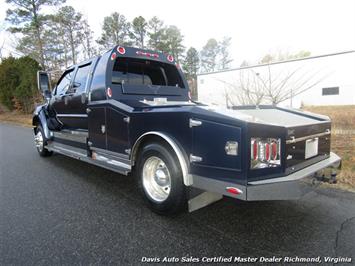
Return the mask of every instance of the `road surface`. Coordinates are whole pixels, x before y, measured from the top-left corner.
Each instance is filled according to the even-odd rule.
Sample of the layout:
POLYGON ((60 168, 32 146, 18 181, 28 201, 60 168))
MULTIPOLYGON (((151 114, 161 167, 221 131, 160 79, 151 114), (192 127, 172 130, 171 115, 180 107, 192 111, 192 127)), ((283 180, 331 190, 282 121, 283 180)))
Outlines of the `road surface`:
POLYGON ((143 257, 156 259, 191 257, 199 259, 217 256, 250 257, 296 257, 352 257, 353 265, 355 261, 355 194, 331 189, 318 189, 299 201, 271 202, 243 202, 228 198, 193 213, 185 213, 174 218, 160 217, 145 207, 132 177, 127 177, 57 154, 48 158, 39 157, 34 147, 32 129, 0 123, 0 265, 20 265, 91 264, 136 265, 142 262, 143 257))

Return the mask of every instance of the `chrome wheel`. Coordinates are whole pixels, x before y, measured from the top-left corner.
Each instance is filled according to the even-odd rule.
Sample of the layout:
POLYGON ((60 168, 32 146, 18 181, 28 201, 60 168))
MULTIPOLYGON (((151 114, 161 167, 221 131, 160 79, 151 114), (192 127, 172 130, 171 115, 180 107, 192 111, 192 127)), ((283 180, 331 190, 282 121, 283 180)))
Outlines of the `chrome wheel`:
POLYGON ((157 202, 161 202, 167 199, 170 193, 171 187, 171 179, 168 167, 166 165, 163 160, 155 156, 151 156, 144 162, 142 174, 143 184, 143 188, 150 198, 157 202))
POLYGON ((42 152, 44 147, 44 142, 42 134, 40 130, 38 130, 38 131, 34 138, 35 142, 35 145, 39 152, 42 152))

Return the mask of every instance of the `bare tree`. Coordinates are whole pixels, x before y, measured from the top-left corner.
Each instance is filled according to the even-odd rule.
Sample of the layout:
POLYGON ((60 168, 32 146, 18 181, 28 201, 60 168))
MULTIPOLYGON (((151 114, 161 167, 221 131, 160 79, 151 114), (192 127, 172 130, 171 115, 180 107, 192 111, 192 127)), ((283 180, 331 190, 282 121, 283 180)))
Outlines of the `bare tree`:
POLYGON ((224 92, 226 100, 227 107, 241 105, 251 105, 270 104, 275 105, 286 100, 291 99, 291 107, 292 105, 292 98, 312 88, 318 84, 328 76, 328 74, 321 76, 319 72, 302 71, 303 67, 298 67, 287 71, 283 70, 278 72, 272 71, 270 65, 268 65, 267 70, 263 75, 250 68, 240 70, 238 78, 231 82, 227 82, 223 80, 218 80, 225 84, 224 92))
POLYGON ((264 88, 260 82, 255 74, 249 71, 240 70, 239 76, 236 80, 231 82, 227 82, 224 80, 217 79, 225 85, 224 88, 224 95, 226 102, 226 106, 229 107, 240 105, 260 105, 265 99, 265 92, 264 88))

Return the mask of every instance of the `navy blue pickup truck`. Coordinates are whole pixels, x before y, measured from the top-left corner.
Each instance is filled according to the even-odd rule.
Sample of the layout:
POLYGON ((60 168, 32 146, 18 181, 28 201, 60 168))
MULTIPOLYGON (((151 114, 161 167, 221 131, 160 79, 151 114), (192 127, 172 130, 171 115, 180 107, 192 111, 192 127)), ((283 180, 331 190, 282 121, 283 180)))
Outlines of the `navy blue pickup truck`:
POLYGON ((50 78, 46 72, 38 72, 38 86, 46 100, 45 104, 37 107, 33 116, 34 136, 36 148, 41 156, 48 156, 56 152, 126 175, 133 174, 148 205, 159 214, 171 214, 188 208, 191 212, 226 196, 249 201, 298 199, 316 183, 323 169, 332 168, 333 178, 342 159, 330 151, 331 123, 328 117, 274 106, 247 106, 230 109, 215 109, 190 99, 188 86, 181 69, 172 56, 157 52, 127 47, 117 46, 102 55, 68 68, 62 75, 54 89, 50 90, 50 78))

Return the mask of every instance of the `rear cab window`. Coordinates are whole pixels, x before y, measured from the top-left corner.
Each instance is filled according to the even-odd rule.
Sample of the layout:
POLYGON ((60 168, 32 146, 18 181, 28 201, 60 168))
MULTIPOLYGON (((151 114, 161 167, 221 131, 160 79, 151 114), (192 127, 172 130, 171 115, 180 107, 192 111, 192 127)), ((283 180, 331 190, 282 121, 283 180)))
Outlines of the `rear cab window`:
POLYGON ((175 65, 162 62, 144 59, 125 57, 127 58, 117 58, 114 64, 112 74, 112 84, 121 86, 123 94, 135 94, 152 95, 156 94, 165 95, 180 95, 179 90, 185 90, 185 85, 179 72, 175 65))

